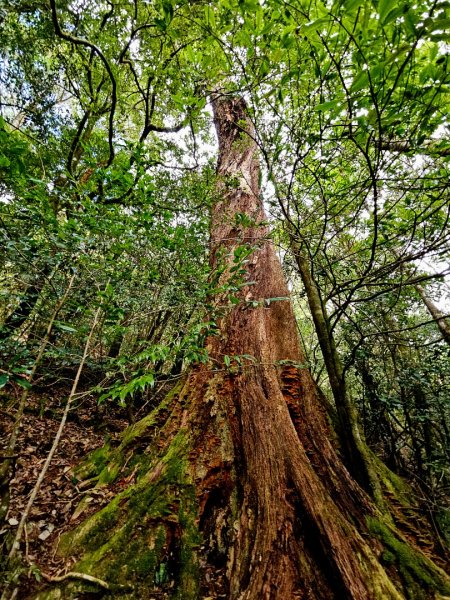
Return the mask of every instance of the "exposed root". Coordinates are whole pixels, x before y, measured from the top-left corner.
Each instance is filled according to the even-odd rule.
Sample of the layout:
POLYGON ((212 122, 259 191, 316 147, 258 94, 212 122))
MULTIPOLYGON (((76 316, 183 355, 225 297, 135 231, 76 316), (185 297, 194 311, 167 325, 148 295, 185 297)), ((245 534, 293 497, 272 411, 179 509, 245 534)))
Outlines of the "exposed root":
POLYGON ((96 585, 104 589, 109 591, 121 589, 125 591, 132 589, 128 586, 124 585, 109 585, 106 581, 85 573, 75 572, 69 572, 63 575, 59 576, 51 576, 43 572, 39 573, 47 582, 52 583, 59 583, 69 579, 80 580, 96 585))

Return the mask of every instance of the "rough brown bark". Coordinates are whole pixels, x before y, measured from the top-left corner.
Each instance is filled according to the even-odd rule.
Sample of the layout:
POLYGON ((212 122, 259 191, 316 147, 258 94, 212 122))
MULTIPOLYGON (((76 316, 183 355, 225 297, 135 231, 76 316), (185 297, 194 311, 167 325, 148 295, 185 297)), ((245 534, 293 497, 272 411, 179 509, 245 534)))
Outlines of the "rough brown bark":
MULTIPOLYGON (((227 522, 234 539, 227 552, 230 598, 273 598, 328 597, 371 598, 375 588, 383 587, 386 598, 396 597, 396 593, 354 527, 343 515, 348 510, 356 519, 364 505, 369 510, 367 500, 351 479, 327 440, 327 426, 309 372, 300 366, 305 362, 297 338, 294 317, 281 267, 268 231, 258 189, 259 170, 255 142, 242 130, 250 127, 242 99, 218 99, 213 103, 220 148, 218 171, 220 200, 215 206, 212 217, 211 250, 213 268, 224 262, 232 268, 235 247, 245 245, 253 247, 247 267, 248 285, 243 287, 240 304, 218 320, 219 335, 209 338, 208 357, 217 368, 202 367, 192 374, 183 395, 198 397, 199 404, 190 408, 197 414, 199 439, 192 461, 196 481, 203 479, 200 520, 207 525, 209 539, 221 532, 218 522, 227 522), (221 433, 210 431, 204 407, 210 397, 217 406, 214 411, 225 415, 221 433), (224 357, 249 356, 235 372, 226 372, 224 357), (228 470, 224 456, 224 431, 228 427, 232 444, 225 452, 229 457, 228 470), (243 227, 236 224, 236 214, 245 214, 253 221, 253 225, 243 227), (229 496, 234 490, 239 508, 230 515, 229 496), (360 556, 373 565, 363 572, 360 556), (224 486, 226 470, 230 472, 229 484, 224 486)), ((219 548, 220 539, 211 544, 219 548)))
POLYGON ((220 148, 218 171, 220 201, 215 205, 212 216, 211 251, 213 267, 221 260, 228 260, 231 268, 235 246, 249 244, 253 250, 246 268, 249 285, 243 287, 241 303, 218 321, 220 334, 209 339, 208 350, 211 361, 222 367, 225 356, 253 356, 235 373, 224 373, 222 368, 214 375, 201 368, 194 376, 191 385, 215 389, 216 400, 228 416, 233 448, 233 477, 239 480, 238 509, 233 516, 234 539, 227 559, 231 598, 344 598, 365 599, 375 597, 375 589, 381 590, 385 598, 394 598, 398 595, 353 524, 345 515, 351 514, 355 520, 363 516, 362 506, 370 512, 367 499, 354 483, 328 441, 329 433, 313 382, 304 362, 297 335, 294 316, 281 266, 270 238, 258 187, 259 167, 249 119, 242 99, 215 99, 214 112, 220 148), (245 227, 236 226, 235 214, 246 214, 255 224, 245 227))

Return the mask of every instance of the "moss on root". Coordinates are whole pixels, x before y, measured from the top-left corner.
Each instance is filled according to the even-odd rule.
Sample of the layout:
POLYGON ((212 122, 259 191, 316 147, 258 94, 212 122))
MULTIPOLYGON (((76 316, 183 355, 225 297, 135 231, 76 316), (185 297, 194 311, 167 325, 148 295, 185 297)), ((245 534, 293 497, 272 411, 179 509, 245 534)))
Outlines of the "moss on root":
POLYGON ((122 471, 126 463, 129 468, 133 469, 137 466, 140 475, 144 472, 149 463, 148 458, 145 453, 136 452, 136 444, 142 445, 154 440, 159 430, 158 425, 161 420, 162 414, 167 411, 174 398, 181 390, 184 382, 180 381, 166 396, 162 403, 157 406, 150 414, 126 429, 121 435, 121 440, 118 448, 113 448, 109 442, 89 454, 73 471, 73 476, 76 482, 92 479, 99 486, 107 485, 115 481, 122 471), (133 455, 132 460, 126 460, 133 455))
MULTIPOLYGON (((127 428, 121 435, 121 441, 118 447, 114 448, 109 442, 89 454, 80 465, 75 468, 72 475, 75 483, 83 481, 85 488, 100 488, 112 484, 121 476, 125 479, 131 474, 134 479, 138 479, 144 476, 149 469, 158 451, 158 440, 164 435, 165 427, 171 418, 166 416, 174 398, 181 390, 184 381, 180 381, 167 395, 161 404, 148 415, 136 423, 127 428)), ((74 518, 78 518, 89 507, 90 497, 86 495, 74 510, 74 518)))
POLYGON ((105 443, 105 445, 92 451, 85 460, 73 470, 73 477, 78 481, 83 481, 97 476, 107 464, 111 453, 111 449, 109 443, 105 443))
MULTIPOLYGON (((174 598, 189 600, 198 596, 199 573, 196 555, 200 544, 200 537, 197 526, 197 506, 194 488, 189 476, 189 440, 185 431, 181 429, 172 440, 162 459, 154 461, 136 482, 120 493, 104 508, 90 517, 73 531, 62 536, 59 548, 60 554, 67 555, 80 554, 82 559, 73 567, 74 571, 90 574, 114 586, 131 586, 132 591, 115 591, 114 597, 149 599, 156 588, 166 590, 174 598)), ((81 587, 72 583, 64 586, 64 598, 74 598, 81 587)))
POLYGON ((411 498, 413 494, 411 486, 404 480, 393 472, 384 464, 380 458, 375 455, 371 450, 370 452, 372 461, 374 462, 377 473, 382 485, 384 492, 393 497, 399 502, 408 507, 411 503, 411 498))
POLYGON ((367 520, 369 532, 383 544, 384 548, 381 557, 381 562, 389 569, 395 568, 401 578, 407 600, 423 600, 436 597, 436 593, 446 596, 450 595, 450 582, 446 574, 422 553, 416 550, 410 545, 400 540, 390 527, 380 520, 370 516, 367 520))

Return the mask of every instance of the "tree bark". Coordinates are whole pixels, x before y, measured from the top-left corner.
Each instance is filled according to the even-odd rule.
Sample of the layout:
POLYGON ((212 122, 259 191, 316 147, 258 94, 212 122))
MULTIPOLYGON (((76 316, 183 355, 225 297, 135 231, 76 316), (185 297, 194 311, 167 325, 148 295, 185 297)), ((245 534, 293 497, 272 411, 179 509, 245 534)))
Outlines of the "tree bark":
MULTIPOLYGON (((239 509, 235 517, 236 536, 229 569, 231 598, 294 598, 308 589, 317 597, 334 597, 369 598, 375 583, 362 571, 357 556, 360 552, 368 556, 370 552, 356 532, 348 537, 349 523, 341 511, 348 510, 357 515, 356 504, 368 502, 354 484, 327 440, 327 426, 312 379, 304 366, 305 359, 299 346, 294 316, 282 270, 269 234, 258 186, 259 169, 252 129, 242 99, 226 99, 213 102, 220 151, 218 169, 219 197, 212 214, 211 253, 213 267, 217 267, 220 260, 228 262, 231 269, 236 247, 245 244, 253 249, 247 267, 248 285, 243 288, 240 305, 218 321, 220 334, 209 339, 208 354, 214 364, 223 365, 225 356, 252 356, 252 360, 235 374, 216 373, 215 389, 221 389, 220 399, 229 415, 234 454, 234 467, 240 484, 239 509), (336 504, 332 501, 327 486, 337 496, 336 479, 349 485, 336 504), (246 227, 237 227, 235 215, 246 214, 254 224, 246 227), (321 471, 321 480, 313 466, 321 471)), ((396 596, 386 580, 386 598, 396 596)), ((373 573, 377 579, 377 567, 373 573)))

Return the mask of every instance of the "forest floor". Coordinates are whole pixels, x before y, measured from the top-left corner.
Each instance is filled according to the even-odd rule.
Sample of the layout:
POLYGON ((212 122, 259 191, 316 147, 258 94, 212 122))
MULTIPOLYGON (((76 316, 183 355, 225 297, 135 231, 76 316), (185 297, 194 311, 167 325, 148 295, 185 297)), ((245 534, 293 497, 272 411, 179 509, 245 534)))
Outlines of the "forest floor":
MULTIPOLYGON (((115 439, 128 424, 123 410, 99 410, 94 396, 88 394, 74 404, 56 452, 28 518, 23 542, 24 564, 31 566, 22 574, 18 597, 22 600, 29 599, 39 586, 40 572, 52 577, 60 575, 70 570, 73 561, 57 557, 56 550, 59 538, 65 530, 73 528, 77 523, 73 518, 74 510, 86 493, 71 475, 71 471, 89 452, 103 445, 106 439, 115 439)), ((8 537, 13 537, 35 483, 55 437, 69 391, 58 386, 57 391, 50 388, 30 394, 16 449, 16 468, 11 484, 11 499, 6 524, 0 532, 0 545, 8 537)), ((0 447, 5 447, 14 422, 14 404, 23 390, 18 389, 0 396, 0 447)), ((93 512, 113 496, 114 489, 101 491, 92 498, 88 513, 93 512)), ((85 512, 80 519, 87 517, 85 512)))

